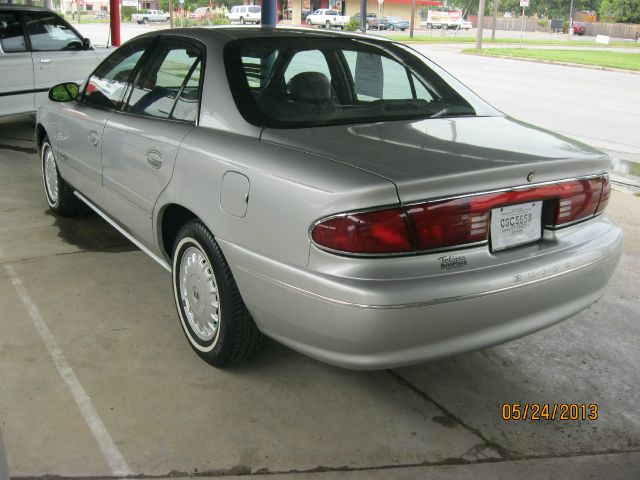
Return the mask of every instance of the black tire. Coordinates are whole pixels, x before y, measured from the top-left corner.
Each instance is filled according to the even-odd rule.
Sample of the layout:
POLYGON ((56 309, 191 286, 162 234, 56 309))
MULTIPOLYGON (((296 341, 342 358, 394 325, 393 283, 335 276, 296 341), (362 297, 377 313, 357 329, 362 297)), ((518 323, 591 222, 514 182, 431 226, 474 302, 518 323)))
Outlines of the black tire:
POLYGON ((394 25, 390 25, 389 28, 389 30, 393 31, 395 30, 395 26, 394 25))
POLYGON ((245 20, 244 17, 240 17, 239 22, 240 20, 240 24, 244 25, 245 24, 245 20))
POLYGON ((52 211, 61 216, 73 216, 83 211, 83 203, 74 194, 73 188, 61 177, 57 167, 57 162, 55 158, 54 152, 50 144, 48 137, 44 137, 40 150, 41 169, 45 196, 49 207, 52 211), (56 186, 55 193, 52 185, 53 177, 48 180, 45 171, 51 172, 55 177, 56 186), (50 153, 51 157, 49 161, 53 161, 53 165, 49 164, 47 171, 45 168, 45 161, 50 153))
POLYGON ((328 19, 325 23, 325 27, 327 30, 331 29, 331 24, 329 20, 328 19))
POLYGON ((203 360, 216 367, 230 366, 251 357, 261 345, 264 337, 258 329, 242 299, 231 271, 214 237, 199 220, 192 220, 185 224, 178 233, 172 254, 172 281, 175 301, 183 331, 193 349, 203 360), (208 319, 209 315, 205 311, 211 304, 206 294, 215 292, 218 306, 216 310, 218 319, 213 336, 209 339, 195 331, 193 318, 196 314, 191 310, 192 317, 187 316, 185 308, 202 309, 201 315, 208 319), (192 263, 195 273, 190 274, 188 279, 183 279, 185 285, 181 285, 182 262, 188 258, 199 260, 192 263), (209 284, 199 278, 192 280, 199 267, 204 275, 211 275, 213 279, 212 289, 207 292, 209 284), (187 305, 193 303, 192 308, 187 305))
POLYGON ((139 24, 143 24, 143 21, 139 21, 138 19, 137 23, 139 24))
POLYGON ((144 23, 142 24, 148 24, 149 21, 148 18, 144 17, 142 22, 144 23))

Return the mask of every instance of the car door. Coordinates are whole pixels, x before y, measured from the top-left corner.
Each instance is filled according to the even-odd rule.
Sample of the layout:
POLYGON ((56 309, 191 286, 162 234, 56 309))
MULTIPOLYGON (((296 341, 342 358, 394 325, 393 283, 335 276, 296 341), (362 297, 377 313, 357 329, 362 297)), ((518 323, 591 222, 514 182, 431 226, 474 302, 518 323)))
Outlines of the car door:
POLYGON ((142 59, 127 97, 120 112, 110 118, 105 126, 102 157, 103 179, 106 210, 146 246, 153 246, 152 225, 152 213, 157 199, 171 178, 178 149, 182 140, 197 122, 201 84, 201 75, 204 49, 197 42, 176 38, 165 38, 156 43, 152 51, 142 59))
POLYGON ((32 55, 29 50, 22 23, 16 13, 0 11, 0 63, 3 72, 0 76, 0 116, 31 112, 35 110, 34 75, 33 70, 32 55))
POLYGON ((57 127, 55 147, 59 161, 59 168, 63 177, 82 193, 98 204, 102 204, 102 170, 101 157, 103 146, 103 133, 106 122, 114 113, 121 103, 137 64, 153 39, 148 37, 143 39, 135 40, 117 50, 90 75, 80 99, 69 103, 58 113, 56 119, 57 127))
POLYGON ((34 83, 36 92, 35 99, 36 109, 44 99, 46 99, 48 90, 54 85, 68 81, 81 83, 95 67, 98 62, 98 57, 94 49, 84 50, 83 45, 83 38, 56 14, 49 11, 29 11, 22 14, 32 51, 34 83))

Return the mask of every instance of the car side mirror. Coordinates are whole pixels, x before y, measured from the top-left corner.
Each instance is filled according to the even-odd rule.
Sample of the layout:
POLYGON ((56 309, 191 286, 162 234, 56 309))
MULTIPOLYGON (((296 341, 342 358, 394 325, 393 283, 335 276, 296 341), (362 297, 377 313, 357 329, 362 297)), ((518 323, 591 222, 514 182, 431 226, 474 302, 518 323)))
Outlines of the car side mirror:
POLYGON ((74 100, 77 96, 79 92, 79 85, 75 83, 71 82, 67 82, 56 85, 49 90, 48 98, 55 102, 68 102, 74 100))
POLYGON ((91 40, 88 38, 83 38, 82 43, 83 50, 88 50, 92 49, 91 40))

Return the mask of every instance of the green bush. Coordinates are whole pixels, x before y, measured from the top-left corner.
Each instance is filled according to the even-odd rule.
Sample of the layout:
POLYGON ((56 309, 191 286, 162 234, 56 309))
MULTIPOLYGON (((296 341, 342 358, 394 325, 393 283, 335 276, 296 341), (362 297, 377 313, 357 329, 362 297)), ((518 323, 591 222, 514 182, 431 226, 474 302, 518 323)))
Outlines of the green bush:
POLYGON ((137 12, 137 8, 133 6, 123 6, 125 7, 121 7, 121 19, 124 21, 131 21, 131 15, 137 12))
POLYGON ((549 26, 549 21, 546 19, 539 19, 537 23, 538 23, 538 25, 545 28, 549 26))
POLYGON ((348 31, 353 31, 351 32, 358 31, 360 28, 360 24, 359 20, 355 18, 351 18, 347 24, 345 26, 345 30, 348 31))
POLYGON ((563 27, 563 32, 566 33, 569 31, 569 22, 570 21, 566 20, 563 22, 562 29, 563 27))
POLYGON ((217 18, 213 18, 211 22, 212 25, 224 25, 229 24, 231 23, 229 19, 225 17, 219 17, 217 18))

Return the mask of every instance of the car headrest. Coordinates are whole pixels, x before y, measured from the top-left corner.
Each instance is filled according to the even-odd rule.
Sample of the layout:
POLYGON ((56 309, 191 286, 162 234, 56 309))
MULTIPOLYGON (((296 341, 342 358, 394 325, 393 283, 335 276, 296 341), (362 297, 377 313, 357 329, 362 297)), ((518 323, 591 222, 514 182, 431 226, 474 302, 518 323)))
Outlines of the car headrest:
POLYGON ((289 82, 289 94, 294 101, 310 103, 327 103, 332 101, 333 97, 331 84, 328 78, 323 73, 317 72, 303 72, 294 76, 289 82))

